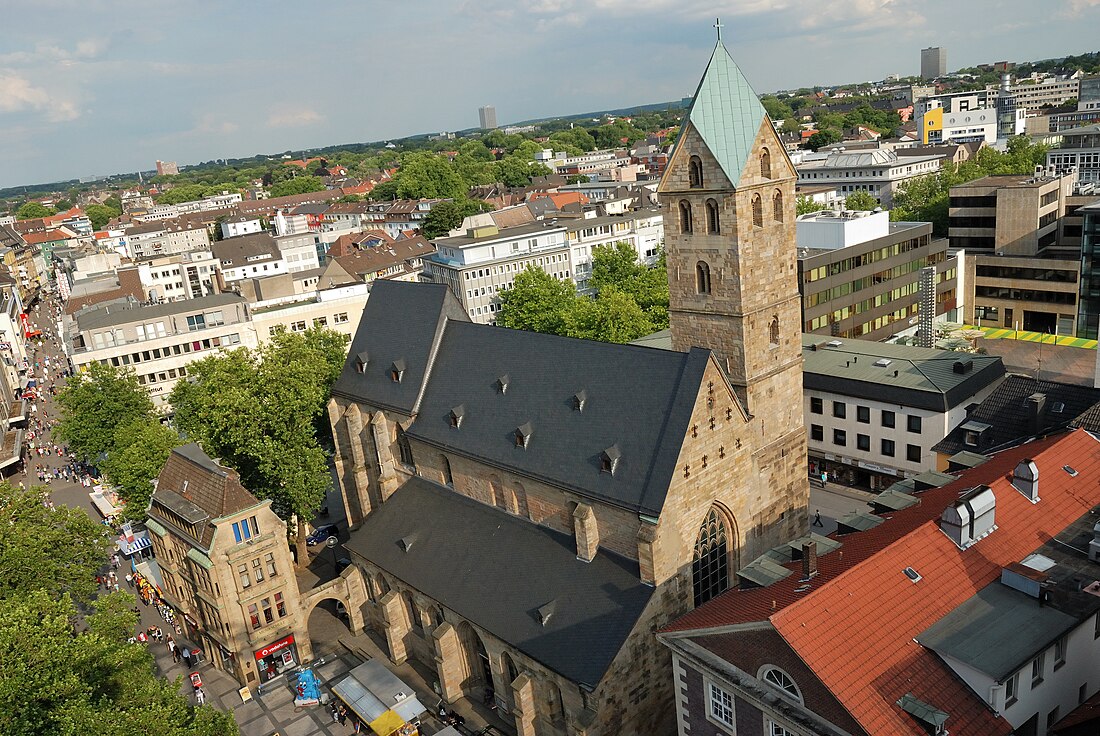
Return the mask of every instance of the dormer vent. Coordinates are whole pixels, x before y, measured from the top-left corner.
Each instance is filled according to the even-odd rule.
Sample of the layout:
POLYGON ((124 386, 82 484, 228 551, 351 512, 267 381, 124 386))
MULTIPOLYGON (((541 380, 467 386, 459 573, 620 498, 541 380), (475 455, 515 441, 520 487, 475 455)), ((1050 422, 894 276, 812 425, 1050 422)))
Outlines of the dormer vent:
POLYGON ((466 411, 463 403, 449 410, 449 423, 452 428, 460 428, 466 411))
POLYGON ((497 392, 502 395, 506 394, 510 380, 509 374, 503 374, 496 379, 495 386, 497 392))
POLYGON ((391 364, 390 373, 391 380, 396 383, 400 383, 406 368, 406 365, 403 359, 398 359, 391 364))
POLYGON ((547 626, 556 608, 556 601, 552 600, 537 609, 537 614, 539 622, 543 627, 547 626))
POLYGON ((973 369, 973 359, 968 358, 958 360, 953 363, 953 372, 957 374, 965 374, 970 373, 973 369))
POLYGON ((900 698, 896 703, 901 709, 911 715, 918 721, 934 736, 947 736, 948 732, 946 725, 949 714, 936 708, 935 707, 916 698, 910 692, 900 698))
POLYGON ((614 475, 621 459, 621 453, 616 443, 611 446, 600 453, 601 472, 614 475))
POLYGON ((963 494, 958 501, 949 506, 942 512, 939 525, 942 531, 961 549, 966 549, 995 530, 995 495, 989 486, 981 485, 963 494))
POLYGON ((575 394, 572 399, 572 405, 574 411, 583 412, 587 399, 586 391, 582 389, 575 394))
POLYGON ((362 351, 356 357, 355 366, 356 372, 361 374, 364 373, 369 361, 369 357, 367 351, 362 351))
POLYGON ((398 543, 401 549, 405 552, 409 552, 414 543, 414 539, 413 535, 409 535, 400 539, 398 543))
POLYGON ((1036 503, 1040 500, 1039 493, 1039 469, 1033 460, 1025 457, 1016 467, 1013 472, 1012 486, 1022 493, 1031 503, 1036 503))
POLYGON ((533 430, 532 426, 530 422, 526 422, 515 430, 514 437, 514 441, 515 447, 526 449, 528 446, 533 430))

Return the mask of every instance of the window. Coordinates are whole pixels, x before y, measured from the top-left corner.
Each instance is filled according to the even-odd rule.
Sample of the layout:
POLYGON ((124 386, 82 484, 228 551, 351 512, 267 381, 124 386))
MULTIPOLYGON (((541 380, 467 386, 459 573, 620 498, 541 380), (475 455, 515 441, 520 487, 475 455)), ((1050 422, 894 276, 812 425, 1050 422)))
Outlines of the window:
POLYGON ((888 428, 895 428, 895 413, 892 411, 883 410, 881 414, 881 426, 888 428))
POLYGON ((692 188, 699 188, 703 186, 702 168, 701 159, 697 156, 692 156, 689 161, 689 186, 692 188))
POLYGON ((783 196, 781 191, 776 190, 773 197, 773 219, 777 222, 782 223, 784 220, 784 215, 783 196))
POLYGON ((242 589, 250 588, 251 583, 247 566, 243 564, 238 566, 238 571, 240 582, 242 589))
POLYGON ((907 417, 907 431, 914 433, 920 433, 922 428, 922 420, 921 416, 909 415, 907 417))
POLYGON ((779 344, 780 340, 779 320, 778 315, 774 315, 769 327, 769 340, 771 345, 776 346, 779 344))
POLYGON ((248 613, 251 625, 253 630, 259 629, 261 626, 259 615, 258 605, 252 604, 248 606, 248 613))
POLYGON ((201 314, 197 315, 192 315, 186 317, 189 331, 193 331, 205 329, 205 319, 204 315, 201 314))
POLYGON ((823 400, 819 397, 811 397, 810 401, 810 405, 811 413, 816 414, 823 414, 823 400))
POLYGON ((870 436, 862 434, 857 434, 857 449, 863 451, 870 451, 870 436))
POLYGON ((235 541, 239 543, 247 540, 259 534, 258 529, 258 525, 255 517, 253 516, 232 525, 235 541))
POLYGON ((881 455, 888 457, 895 457, 895 441, 887 439, 881 439, 881 455))
POLYGON ((707 227, 707 234, 718 234, 721 232, 720 227, 720 221, 718 203, 713 199, 708 199, 705 204, 707 227))
POLYGON ((771 179, 771 159, 769 149, 764 148, 760 157, 760 174, 762 178, 771 179))
POLYGON ((274 593, 274 597, 276 608, 276 612, 280 618, 287 616, 285 601, 282 592, 274 593))
POLYGON ((692 216, 690 203, 685 200, 681 200, 679 203, 680 227, 681 234, 690 234, 692 231, 692 216))
POLYGON ((262 564, 262 562, 258 557, 252 561, 253 573, 253 577, 258 584, 264 580, 264 574, 262 564))
POLYGON ((811 431, 810 435, 812 440, 817 441, 823 441, 823 429, 822 425, 811 424, 811 431))
POLYGON ((1017 672, 1004 682, 1005 690, 1005 707, 1011 706, 1017 701, 1019 694, 1019 673, 1017 672))
POLYGON ((206 325, 211 327, 224 325, 223 311, 215 311, 205 315, 205 319, 206 325))
POLYGON ((846 404, 843 402, 833 401, 833 416, 837 418, 846 418, 846 404))
POLYGON ((922 451, 920 446, 909 444, 906 445, 906 459, 910 462, 921 462, 922 451))
POLYGON ((754 194, 751 201, 752 222, 755 227, 763 227, 763 215, 762 202, 761 198, 758 194, 754 194))
POLYGON ((274 621, 274 614, 270 598, 262 598, 260 604, 263 611, 265 623, 270 623, 274 621))
POLYGON ((411 446, 408 439, 399 424, 396 428, 396 441, 398 446, 400 462, 404 465, 412 467, 414 463, 411 446))
POLYGON ((729 693, 712 683, 709 683, 709 703, 708 712, 710 717, 719 722, 732 728, 735 727, 734 714, 734 702, 732 694, 729 693))
POLYGON ((869 407, 863 406, 857 406, 857 422, 865 424, 870 424, 870 411, 869 407))
POLYGON ((1060 708, 1057 706, 1047 714, 1046 722, 1047 726, 1048 732, 1059 719, 1060 708))
POLYGON ((711 507, 700 528, 695 549, 692 570, 695 605, 700 605, 724 591, 729 585, 729 555, 727 526, 723 514, 719 508, 711 507))
POLYGON ((761 671, 760 678, 766 683, 772 686, 780 691, 784 694, 796 700, 801 703, 803 699, 799 689, 791 676, 782 670, 774 666, 766 665, 761 671))
POLYGON ((267 568, 267 572, 270 577, 275 577, 277 574, 277 572, 273 553, 269 553, 265 555, 265 561, 267 568))
POLYGON ((1032 681, 1031 685, 1033 689, 1043 681, 1045 661, 1045 652, 1039 654, 1032 662, 1032 671, 1031 669, 1032 681))
POLYGON ((326 327, 328 323, 327 318, 323 316, 319 317, 313 319, 313 323, 314 327, 326 327))
POLYGON ((833 444, 840 446, 846 446, 846 434, 845 430, 838 429, 834 429, 833 434, 833 444))
POLYGON ((697 293, 702 294, 707 294, 711 293, 711 282, 709 266, 705 261, 698 261, 696 268, 696 283, 697 293))
POLYGON ((450 463, 448 458, 444 455, 440 455, 442 469, 443 481, 444 484, 453 487, 454 482, 450 463))
POLYGON ((334 324, 340 324, 347 323, 349 320, 347 313, 336 313, 333 318, 334 324))

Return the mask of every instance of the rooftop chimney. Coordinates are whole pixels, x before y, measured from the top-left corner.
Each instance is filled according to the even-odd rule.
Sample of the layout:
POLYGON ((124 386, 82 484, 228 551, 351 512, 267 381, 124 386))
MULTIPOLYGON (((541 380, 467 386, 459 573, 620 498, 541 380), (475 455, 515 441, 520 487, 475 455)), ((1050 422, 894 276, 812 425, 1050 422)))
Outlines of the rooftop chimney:
POLYGON ((802 544, 802 580, 807 581, 818 574, 816 547, 816 542, 811 540, 802 544))
POLYGON ((964 494, 960 499, 949 506, 942 512, 939 524, 942 531, 961 549, 966 549, 996 529, 995 520, 995 496, 990 486, 980 485, 964 494))
POLYGON ((1028 415, 1032 434, 1040 434, 1042 427, 1042 421, 1046 400, 1046 394, 1038 392, 1027 397, 1025 404, 1028 411, 1028 415))
POLYGON ((1039 493, 1039 469, 1033 460, 1025 457, 1016 467, 1013 472, 1012 485, 1034 504, 1040 500, 1039 493))

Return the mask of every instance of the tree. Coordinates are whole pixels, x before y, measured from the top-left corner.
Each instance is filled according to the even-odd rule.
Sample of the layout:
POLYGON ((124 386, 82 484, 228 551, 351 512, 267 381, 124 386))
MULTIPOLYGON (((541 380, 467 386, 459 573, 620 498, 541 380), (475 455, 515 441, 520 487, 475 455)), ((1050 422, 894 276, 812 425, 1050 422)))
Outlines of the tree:
POLYGON ((571 174, 566 177, 566 181, 567 185, 571 185, 588 183, 590 180, 588 176, 580 174, 571 174))
POLYGON ((270 196, 277 197, 323 191, 327 188, 324 183, 319 177, 303 175, 278 183, 274 184, 270 187, 269 192, 270 196))
POLYGON ((842 138, 841 134, 837 129, 827 128, 816 132, 808 138, 805 145, 809 150, 816 151, 825 146, 840 141, 842 138))
POLYGON ((772 121, 790 119, 793 115, 793 111, 790 106, 773 95, 765 95, 759 99, 772 121))
POLYGON ((174 448, 183 444, 177 432, 155 419, 143 418, 119 426, 115 433, 113 447, 98 466, 125 502, 124 517, 133 520, 144 520, 153 489, 152 482, 159 474, 174 448))
POLYGON ((799 133, 801 130, 801 120, 793 114, 791 117, 785 118, 780 129, 782 132, 792 134, 799 133))
POLYGON ((819 211, 826 208, 817 203, 810 197, 803 195, 799 195, 796 199, 796 216, 800 216, 806 214, 819 211))
POLYGON ((56 397, 62 412, 54 434, 81 457, 94 462, 114 448, 116 427, 142 420, 152 420, 157 416, 148 394, 137 381, 136 374, 131 370, 92 362, 86 371, 75 374, 56 397))
POLYGON ((26 596, 35 591, 41 591, 53 598, 69 595, 81 602, 89 601, 97 588, 94 577, 107 553, 107 546, 102 526, 92 521, 83 509, 59 505, 52 509, 46 506, 47 495, 41 487, 24 489, 2 482, 0 486, 0 522, 6 530, 0 537, 0 599, 26 596))
POLYGON ((73 202, 67 199, 59 199, 54 205, 55 210, 59 212, 63 212, 73 208, 73 202))
POLYGON ((652 324, 634 299, 623 292, 613 289, 601 291, 595 300, 580 299, 574 307, 566 313, 565 323, 567 334, 572 337, 618 343, 626 343, 655 331, 652 324))
POLYGON ((577 300, 575 289, 571 281, 561 281, 535 266, 529 266, 516 277, 512 286, 500 292, 501 307, 497 317, 497 324, 505 327, 552 334, 567 334, 565 329, 567 313, 574 308, 577 300))
POLYGON ((121 214, 121 210, 116 210, 106 205, 98 204, 93 204, 85 207, 85 212, 91 222, 93 229, 97 230, 101 230, 105 228, 111 219, 117 217, 121 214))
MULTIPOLYGON (((260 498, 271 498, 274 511, 290 523, 296 518, 313 518, 331 484, 326 456, 319 443, 318 429, 332 385, 342 370, 346 355, 347 337, 330 329, 314 328, 301 334, 281 330, 255 352, 244 348, 211 356, 189 366, 189 381, 177 383, 170 396, 177 426, 212 456, 219 457, 240 474, 243 485, 260 498)), ((296 541, 299 561, 307 560, 304 525, 299 525, 296 541)))
POLYGON ((426 198, 461 198, 466 196, 467 187, 452 165, 445 157, 428 153, 414 153, 406 156, 395 179, 397 183, 396 194, 399 198, 415 199, 426 198))
POLYGON ((663 251, 655 267, 650 268, 640 261, 633 246, 623 241, 611 245, 599 246, 593 249, 592 270, 590 285, 596 290, 599 297, 612 292, 627 296, 639 307, 653 327, 651 332, 668 326, 669 295, 665 256, 663 251))
POLYGON ((864 191, 855 191, 846 198, 844 204, 844 209, 851 210, 872 211, 882 206, 875 197, 868 192, 864 191))
POLYGON ((424 237, 431 239, 443 236, 460 225, 466 217, 476 214, 481 211, 481 207, 475 202, 463 199, 459 201, 449 200, 436 204, 425 218, 421 227, 421 231, 424 237))
POLYGON ((28 202, 20 207, 16 212, 16 216, 18 220, 34 219, 46 217, 56 214, 56 210, 53 209, 36 202, 28 202))
POLYGON ((199 200, 208 195, 220 191, 218 187, 213 188, 200 184, 187 184, 176 186, 160 195, 156 199, 157 203, 163 205, 179 204, 185 202, 199 200))

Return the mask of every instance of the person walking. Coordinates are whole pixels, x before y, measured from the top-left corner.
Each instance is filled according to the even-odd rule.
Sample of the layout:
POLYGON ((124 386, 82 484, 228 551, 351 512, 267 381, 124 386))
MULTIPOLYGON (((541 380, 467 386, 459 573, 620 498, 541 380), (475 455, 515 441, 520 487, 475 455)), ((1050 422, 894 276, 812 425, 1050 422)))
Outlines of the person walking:
POLYGON ((195 694, 196 704, 202 706, 205 702, 205 693, 203 688, 199 687, 195 689, 195 694))
POLYGON ((821 517, 820 510, 816 510, 815 517, 812 526, 817 527, 824 527, 824 525, 821 517))

